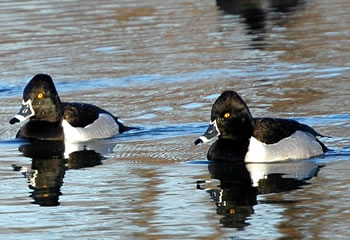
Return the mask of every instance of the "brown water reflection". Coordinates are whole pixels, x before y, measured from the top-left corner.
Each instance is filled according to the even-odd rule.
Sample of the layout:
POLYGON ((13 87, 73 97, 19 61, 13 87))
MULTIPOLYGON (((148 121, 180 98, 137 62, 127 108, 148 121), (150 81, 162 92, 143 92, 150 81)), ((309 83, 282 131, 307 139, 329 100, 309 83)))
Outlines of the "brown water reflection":
POLYGON ((153 239, 223 239, 228 238, 253 239, 344 239, 349 233, 349 195, 348 167, 350 139, 349 93, 350 58, 349 49, 350 29, 349 2, 338 0, 275 1, 271 0, 245 1, 202 0, 158 1, 111 0, 91 1, 54 1, 46 2, 34 1, 1 1, 0 6, 0 67, 0 119, 1 123, 0 168, 2 192, 0 196, 0 234, 5 239, 49 237, 53 239, 72 238, 115 239, 117 235, 122 238, 153 239), (323 158, 313 159, 318 163, 325 164, 318 174, 299 189, 256 196, 257 204, 248 205, 250 211, 240 228, 223 228, 222 215, 217 214, 217 206, 207 192, 196 189, 196 181, 212 179, 206 161, 207 146, 194 147, 193 141, 197 135, 203 132, 209 120, 211 106, 220 92, 229 89, 237 90, 248 104, 254 116, 274 116, 294 118, 311 125, 320 132, 334 138, 324 140, 332 150, 323 158), (12 171, 12 165, 42 167, 46 166, 23 156, 18 150, 21 143, 11 141, 18 130, 7 124, 10 117, 18 111, 23 87, 31 77, 41 71, 53 76, 63 101, 80 101, 96 104, 116 114, 128 125, 141 127, 140 131, 129 133, 114 139, 112 152, 102 155, 106 158, 92 168, 64 166, 70 171, 56 171, 62 162, 53 161, 46 174, 55 173, 61 177, 59 207, 41 208, 32 204, 25 181, 20 173, 12 171))

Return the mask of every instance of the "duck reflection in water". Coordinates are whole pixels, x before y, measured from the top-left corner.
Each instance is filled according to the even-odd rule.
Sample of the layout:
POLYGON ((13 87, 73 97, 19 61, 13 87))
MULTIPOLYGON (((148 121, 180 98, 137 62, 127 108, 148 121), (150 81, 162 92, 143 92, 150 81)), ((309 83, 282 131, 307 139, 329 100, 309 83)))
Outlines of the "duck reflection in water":
POLYGON ((213 162, 210 162, 208 167, 211 178, 220 180, 219 188, 210 188, 206 190, 215 202, 217 207, 217 214, 223 216, 219 222, 225 227, 230 227, 241 228, 247 225, 246 220, 250 215, 254 213, 253 206, 257 204, 257 195, 258 193, 257 188, 252 186, 250 174, 244 163, 213 162))
POLYGON ((15 171, 20 171, 26 177, 28 186, 32 191, 30 196, 34 199, 33 204, 37 204, 41 206, 59 206, 59 196, 62 195, 61 190, 64 181, 63 180, 66 170, 93 167, 101 164, 104 158, 102 154, 105 154, 113 149, 114 143, 99 142, 69 143, 62 141, 32 141, 24 144, 19 147, 19 150, 24 156, 32 159, 31 166, 13 166, 15 171))
POLYGON ((265 45, 262 42, 266 40, 264 35, 268 30, 271 25, 270 21, 274 21, 278 24, 285 22, 289 14, 302 8, 306 1, 304 0, 235 0, 216 0, 216 4, 218 8, 223 14, 234 15, 239 16, 241 20, 245 25, 246 30, 249 35, 253 36, 253 47, 261 48, 265 45))
POLYGON ((241 229, 249 225, 247 221, 248 217, 254 213, 254 205, 258 204, 257 196, 261 194, 275 193, 294 190, 300 188, 304 185, 309 184, 307 180, 315 177, 322 166, 311 160, 293 160, 295 161, 270 163, 247 163, 220 161, 213 161, 208 164, 208 169, 212 179, 216 179, 220 181, 219 186, 210 186, 206 183, 204 184, 198 183, 197 188, 206 190, 215 202, 217 209, 217 214, 222 216, 220 222, 224 227, 241 229))

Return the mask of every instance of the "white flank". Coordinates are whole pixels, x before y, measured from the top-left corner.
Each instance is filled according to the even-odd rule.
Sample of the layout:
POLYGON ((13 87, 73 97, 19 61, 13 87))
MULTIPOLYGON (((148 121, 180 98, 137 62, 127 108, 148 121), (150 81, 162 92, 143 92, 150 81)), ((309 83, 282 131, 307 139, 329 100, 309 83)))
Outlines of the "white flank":
POLYGON ((65 141, 73 142, 86 141, 93 139, 97 139, 108 138, 117 135, 119 132, 119 126, 115 121, 113 117, 108 114, 103 114, 103 113, 99 115, 98 119, 91 124, 83 128, 81 127, 73 127, 65 120, 62 121, 63 130, 64 130, 65 141))
POLYGON ((285 160, 292 159, 296 159, 309 158, 313 156, 321 155, 323 152, 322 146, 318 143, 315 137, 311 134, 306 132, 301 131, 297 131, 289 137, 281 140, 274 144, 266 144, 259 141, 255 138, 251 137, 248 151, 245 158, 245 162, 268 162, 285 160))

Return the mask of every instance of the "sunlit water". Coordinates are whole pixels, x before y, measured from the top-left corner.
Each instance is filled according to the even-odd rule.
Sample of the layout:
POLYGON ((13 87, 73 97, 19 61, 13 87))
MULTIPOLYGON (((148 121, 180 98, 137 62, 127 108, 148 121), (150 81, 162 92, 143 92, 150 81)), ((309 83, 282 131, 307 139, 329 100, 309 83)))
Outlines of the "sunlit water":
POLYGON ((350 4, 345 1, 215 1, 126 1, 75 1, 1 1, 0 6, 0 65, 0 122, 0 174, 1 178, 0 239, 285 239, 346 239, 350 233, 350 182, 349 178, 350 142, 349 84, 350 66, 350 16, 348 12, 350 4), (197 146, 193 144, 196 137, 205 131, 209 119, 211 106, 222 90, 235 89, 247 102, 253 115, 291 118, 310 125, 328 137, 322 140, 331 150, 323 156, 305 160, 272 164, 224 165, 206 162, 206 155, 209 145, 197 146), (8 125, 8 121, 20 108, 22 89, 33 75, 42 72, 52 75, 63 101, 81 101, 98 105, 118 115, 126 125, 139 128, 111 139, 67 146, 57 143, 31 144, 14 138, 19 125, 8 125))

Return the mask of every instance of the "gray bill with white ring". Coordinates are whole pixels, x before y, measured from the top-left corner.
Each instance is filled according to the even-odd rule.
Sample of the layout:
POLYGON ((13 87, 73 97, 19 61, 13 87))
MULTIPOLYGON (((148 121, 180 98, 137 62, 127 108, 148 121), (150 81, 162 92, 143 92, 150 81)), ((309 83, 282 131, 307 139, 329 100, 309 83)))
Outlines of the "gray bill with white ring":
POLYGON ((27 102, 22 101, 22 106, 20 110, 17 115, 14 116, 9 122, 10 124, 14 124, 18 122, 22 122, 30 118, 30 117, 35 115, 35 113, 32 106, 31 100, 30 99, 26 101, 27 102))
POLYGON ((208 128, 202 136, 198 137, 194 143, 197 145, 201 143, 204 143, 212 141, 214 138, 220 135, 220 132, 217 126, 216 120, 212 121, 210 121, 208 128))

